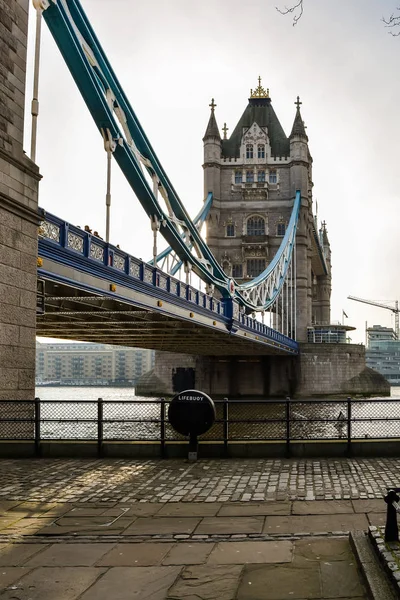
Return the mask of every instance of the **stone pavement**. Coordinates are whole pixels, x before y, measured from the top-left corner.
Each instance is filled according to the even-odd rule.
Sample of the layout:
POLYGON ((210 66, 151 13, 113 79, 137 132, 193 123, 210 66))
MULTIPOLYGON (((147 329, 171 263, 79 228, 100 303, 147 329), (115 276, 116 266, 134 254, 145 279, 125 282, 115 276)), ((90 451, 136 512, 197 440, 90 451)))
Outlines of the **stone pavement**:
POLYGON ((381 458, 359 459, 248 459, 200 460, 195 463, 189 463, 185 460, 83 459, 0 460, 0 499, 25 500, 44 502, 130 502, 134 501, 157 502, 189 502, 289 500, 352 499, 381 498, 387 486, 400 484, 400 460, 392 458, 381 458))
POLYGON ((385 485, 392 466, 395 473, 398 464, 387 460, 355 461, 286 461, 282 460, 206 461, 191 464, 185 461, 81 460, 6 460, 0 461, 1 492, 0 503, 0 600, 278 600, 366 600, 367 595, 347 538, 349 530, 367 530, 369 524, 382 525, 385 506, 377 486, 385 485), (342 496, 328 500, 306 500, 308 484, 315 491, 324 485, 326 471, 329 475, 329 496, 342 496), (347 481, 361 482, 363 473, 367 477, 362 489, 354 488, 354 498, 344 498, 344 490, 334 492, 347 481), (207 492, 196 501, 188 501, 194 485, 207 492), (263 482, 267 478, 262 499, 253 500, 263 482), (276 487, 273 499, 268 496, 268 486, 276 487))

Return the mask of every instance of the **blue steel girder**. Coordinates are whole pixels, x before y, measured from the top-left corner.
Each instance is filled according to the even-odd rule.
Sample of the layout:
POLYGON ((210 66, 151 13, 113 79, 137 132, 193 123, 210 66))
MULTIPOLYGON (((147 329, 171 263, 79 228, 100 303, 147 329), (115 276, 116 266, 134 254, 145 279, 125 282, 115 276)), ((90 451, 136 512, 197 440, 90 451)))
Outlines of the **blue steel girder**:
MULTIPOLYGON (((176 275, 183 265, 183 261, 179 260, 171 246, 169 246, 156 256, 156 264, 163 268, 163 265, 168 257, 172 258, 170 270, 171 275, 176 275)), ((211 206, 212 206, 213 194, 209 192, 205 201, 204 202, 202 207, 199 212, 193 220, 194 224, 200 233, 200 231, 209 213, 211 206)), ((154 258, 148 262, 154 266, 154 258)), ((189 249, 192 250, 192 244, 189 244, 189 249)), ((186 237, 186 233, 182 233, 182 236, 186 237)))
POLYGON ((128 254, 97 237, 46 212, 39 231, 39 256, 42 261, 38 269, 39 278, 68 286, 141 306, 151 311, 167 314, 169 306, 179 313, 179 318, 224 334, 230 335, 233 345, 237 341, 259 345, 272 350, 294 355, 298 354, 298 346, 297 342, 237 310, 237 304, 229 297, 220 301, 165 273, 153 266, 128 254))
MULTIPOLYGON (((219 290, 223 298, 234 297, 238 304, 248 311, 262 311, 272 306, 282 287, 292 253, 293 243, 288 242, 292 235, 288 231, 272 264, 254 280, 239 286, 227 276, 201 236, 168 178, 117 79, 78 0, 44 0, 43 5, 44 18, 53 36, 83 98, 103 138, 107 150, 111 151, 138 199, 149 217, 160 224, 160 231, 181 261, 190 263, 193 270, 203 281, 219 290), (147 181, 143 167, 153 182, 153 191, 147 181), (167 210, 163 209, 158 199, 158 192, 162 197, 167 210)), ((296 192, 291 222, 295 237, 300 192, 296 192)))

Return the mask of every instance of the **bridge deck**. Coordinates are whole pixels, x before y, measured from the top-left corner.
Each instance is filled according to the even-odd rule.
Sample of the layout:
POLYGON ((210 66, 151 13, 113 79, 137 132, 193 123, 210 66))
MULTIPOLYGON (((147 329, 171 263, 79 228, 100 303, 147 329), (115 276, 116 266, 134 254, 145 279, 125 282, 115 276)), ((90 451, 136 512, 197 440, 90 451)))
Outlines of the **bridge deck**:
POLYGON ((148 307, 140 306, 133 301, 116 299, 105 294, 89 292, 53 279, 48 278, 45 282, 45 313, 37 316, 37 335, 39 336, 127 346, 149 348, 166 351, 204 355, 242 355, 287 354, 287 350, 280 345, 257 343, 254 335, 230 334, 221 320, 202 318, 197 314, 192 318, 188 309, 186 318, 171 304, 164 302, 162 309, 152 310, 148 307))

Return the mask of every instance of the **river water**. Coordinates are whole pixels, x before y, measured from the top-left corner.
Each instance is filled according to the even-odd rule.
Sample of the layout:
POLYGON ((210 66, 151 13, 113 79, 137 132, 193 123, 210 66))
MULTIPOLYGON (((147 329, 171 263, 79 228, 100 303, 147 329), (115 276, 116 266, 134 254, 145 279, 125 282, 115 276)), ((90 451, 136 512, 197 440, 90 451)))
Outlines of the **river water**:
MULTIPOLYGON (((160 438, 160 405, 153 403, 157 398, 134 396, 134 388, 92 387, 38 387, 35 395, 45 402, 41 405, 41 438, 46 439, 97 439, 97 398, 104 399, 104 421, 104 439, 155 440, 160 438), (66 403, 66 401, 81 400, 87 403, 66 403)), ((293 402, 291 409, 292 422, 290 428, 292 439, 322 439, 343 438, 347 436, 347 404, 345 400, 327 401, 317 403, 293 402)), ((283 439, 286 434, 284 403, 247 403, 229 404, 229 439, 283 439)), ((400 386, 391 389, 391 401, 353 401, 352 406, 352 437, 360 439, 367 438, 400 438, 400 386)), ((222 439, 222 424, 216 423, 206 437, 212 439, 222 439)), ((167 423, 165 436, 170 439, 178 437, 167 423)), ((217 404, 217 417, 222 418, 222 406, 217 404)))

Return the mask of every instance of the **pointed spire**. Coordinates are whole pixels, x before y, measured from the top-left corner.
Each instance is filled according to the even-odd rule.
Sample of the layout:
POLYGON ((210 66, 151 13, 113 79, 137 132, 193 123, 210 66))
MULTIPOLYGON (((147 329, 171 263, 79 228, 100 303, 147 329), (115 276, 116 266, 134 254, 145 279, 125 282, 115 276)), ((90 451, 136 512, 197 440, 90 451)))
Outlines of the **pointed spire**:
POLYGON ((210 118, 208 124, 203 140, 208 137, 216 137, 220 139, 222 139, 221 138, 215 117, 215 107, 217 106, 214 102, 214 98, 212 98, 212 100, 210 104, 211 112, 210 118))
POLYGON ((291 133, 288 139, 290 139, 296 136, 305 138, 308 142, 308 137, 305 129, 305 124, 301 116, 300 109, 301 102, 299 96, 297 96, 297 101, 293 104, 295 104, 297 108, 295 117, 291 133))
POLYGON ((325 220, 321 223, 320 236, 323 246, 330 246, 329 237, 328 239, 327 224, 325 220))

